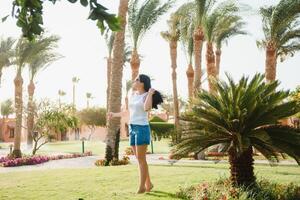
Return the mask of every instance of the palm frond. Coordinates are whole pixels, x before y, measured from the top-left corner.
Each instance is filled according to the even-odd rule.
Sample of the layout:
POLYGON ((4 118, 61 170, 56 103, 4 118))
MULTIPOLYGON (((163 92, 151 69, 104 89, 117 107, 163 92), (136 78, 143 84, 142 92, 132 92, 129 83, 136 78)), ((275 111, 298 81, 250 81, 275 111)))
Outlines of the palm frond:
POLYGON ((165 3, 163 4, 162 5, 160 0, 148 0, 144 1, 142 5, 139 8, 139 0, 135 0, 130 3, 128 11, 129 16, 128 21, 129 30, 131 34, 133 41, 133 45, 136 49, 140 40, 144 35, 151 27, 152 25, 156 23, 160 16, 161 16, 167 12, 172 6, 174 2, 174 0, 169 0, 165 3))

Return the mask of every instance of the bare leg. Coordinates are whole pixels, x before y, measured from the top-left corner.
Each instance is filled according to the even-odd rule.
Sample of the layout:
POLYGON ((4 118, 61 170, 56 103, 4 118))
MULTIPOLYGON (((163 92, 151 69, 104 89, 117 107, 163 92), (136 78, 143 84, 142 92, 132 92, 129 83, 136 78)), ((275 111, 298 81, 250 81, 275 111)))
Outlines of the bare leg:
POLYGON ((139 167, 140 183, 139 188, 137 192, 138 193, 142 193, 146 192, 146 181, 148 173, 148 166, 146 160, 146 155, 147 145, 140 145, 136 147, 136 156, 138 161, 139 167))
MULTIPOLYGON (((148 174, 147 172, 145 186, 147 192, 151 191, 152 187, 153 189, 153 184, 151 182, 149 174, 149 170, 147 170, 148 174)), ((137 159, 138 159, 137 156, 137 146, 131 146, 134 154, 137 159)), ((145 159, 146 157, 146 152, 145 154, 145 159)), ((148 164, 147 167, 148 169, 148 164)))

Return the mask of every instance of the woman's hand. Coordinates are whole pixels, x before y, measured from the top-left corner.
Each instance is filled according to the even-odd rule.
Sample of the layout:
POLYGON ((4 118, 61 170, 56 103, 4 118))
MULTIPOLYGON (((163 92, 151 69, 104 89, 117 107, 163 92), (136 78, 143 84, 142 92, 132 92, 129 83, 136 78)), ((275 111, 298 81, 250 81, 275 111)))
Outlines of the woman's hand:
POLYGON ((109 112, 108 114, 107 112, 107 117, 109 120, 113 118, 114 118, 114 113, 113 112, 109 112))
POLYGON ((152 88, 150 88, 148 92, 148 94, 153 95, 154 94, 156 90, 152 88))

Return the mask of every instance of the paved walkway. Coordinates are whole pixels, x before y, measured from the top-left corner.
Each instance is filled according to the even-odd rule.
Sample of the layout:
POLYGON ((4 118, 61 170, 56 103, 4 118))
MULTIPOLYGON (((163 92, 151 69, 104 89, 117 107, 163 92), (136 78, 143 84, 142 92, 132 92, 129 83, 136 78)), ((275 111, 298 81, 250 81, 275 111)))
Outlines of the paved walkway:
MULTIPOLYGON (((87 156, 89 157, 84 157, 68 159, 57 160, 53 160, 42 164, 26 166, 12 167, 0 167, 0 173, 23 171, 44 170, 51 169, 84 168, 93 168, 97 167, 94 164, 96 160, 103 158, 99 156, 87 156)), ((217 161, 195 160, 171 160, 167 159, 169 155, 163 154, 147 154, 147 160, 149 164, 158 165, 169 165, 192 164, 210 163, 212 164, 215 163, 229 163, 224 160, 217 161)), ((297 163, 292 161, 283 161, 278 164, 281 165, 297 165, 297 163)), ((268 164, 268 161, 264 160, 256 160, 255 163, 260 164, 268 164)), ((137 162, 134 156, 130 156, 131 163, 136 164, 137 162)))

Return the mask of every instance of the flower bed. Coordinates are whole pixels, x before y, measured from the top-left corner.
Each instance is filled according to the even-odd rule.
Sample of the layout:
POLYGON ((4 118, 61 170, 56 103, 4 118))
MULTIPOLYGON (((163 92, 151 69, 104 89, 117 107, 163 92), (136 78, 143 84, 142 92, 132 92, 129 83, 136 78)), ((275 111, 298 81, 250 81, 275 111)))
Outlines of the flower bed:
POLYGON ((87 152, 83 154, 77 154, 79 153, 66 155, 47 156, 43 156, 39 155, 35 156, 25 156, 21 158, 18 158, 12 159, 8 157, 1 157, 0 160, 0 166, 5 167, 12 167, 26 165, 34 165, 44 163, 49 161, 50 160, 55 160, 64 159, 81 157, 90 156, 92 155, 92 152, 87 152))
POLYGON ((202 183, 197 185, 186 187, 181 187, 179 192, 176 193, 176 197, 189 200, 242 200, 254 199, 261 200, 267 199, 289 200, 300 199, 300 187, 292 183, 288 184, 280 184, 271 182, 267 180, 258 180, 256 185, 252 188, 236 187, 232 187, 230 182, 228 179, 222 180, 222 179, 215 182, 207 183, 202 183))

